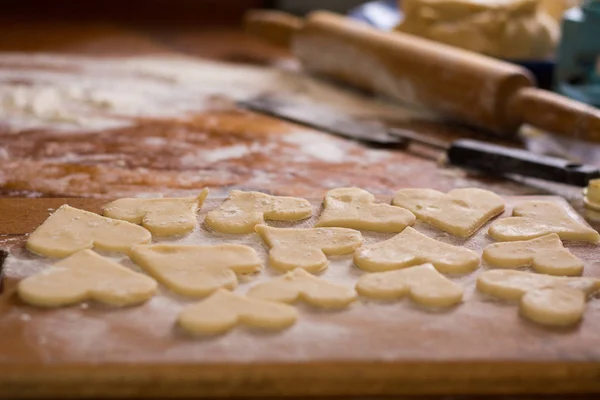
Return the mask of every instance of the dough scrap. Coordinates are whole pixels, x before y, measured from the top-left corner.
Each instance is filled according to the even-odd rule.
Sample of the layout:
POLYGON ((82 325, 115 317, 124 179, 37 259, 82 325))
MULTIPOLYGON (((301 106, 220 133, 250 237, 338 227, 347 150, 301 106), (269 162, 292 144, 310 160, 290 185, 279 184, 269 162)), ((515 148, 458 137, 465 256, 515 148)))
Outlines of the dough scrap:
POLYGON ((26 278, 19 282, 17 291, 21 299, 31 305, 46 307, 57 307, 70 305, 89 300, 93 300, 103 303, 116 306, 124 306, 138 304, 146 301, 153 296, 157 288, 157 284, 155 280, 143 274, 135 272, 117 263, 105 258, 90 250, 81 250, 55 264, 49 268, 26 278))
POLYGON ((125 198, 116 200, 104 206, 103 211, 104 216, 111 218, 123 220, 136 224, 140 224, 147 229, 155 236, 168 236, 183 235, 193 231, 197 222, 197 212, 202 205, 209 192, 209 189, 204 189, 198 197, 145 199, 137 198, 125 198))
POLYGON ((255 250, 250 247, 236 244, 223 244, 210 246, 194 245, 156 244, 152 245, 143 245, 132 247, 130 255, 131 259, 153 277, 175 292, 187 296, 206 296, 221 288, 226 288, 232 290, 238 286, 237 274, 253 273, 259 271, 261 267, 261 261, 255 250))
POLYGON ((575 324, 582 319, 585 308, 585 301, 587 297, 600 288, 600 280, 594 278, 572 277, 557 277, 513 270, 489 270, 478 276, 477 287, 479 291, 501 299, 510 300, 520 300, 520 312, 525 317, 540 324, 552 326, 563 326, 575 324))
POLYGON ((531 239, 553 233, 556 233, 562 240, 581 241, 593 243, 598 243, 600 240, 600 236, 597 231, 573 219, 564 207, 554 202, 546 201, 528 201, 520 204, 515 207, 513 211, 513 217, 504 218, 494 222, 490 227, 488 232, 491 237, 499 241, 518 241, 531 239))
POLYGON ((431 238, 409 227, 402 232, 387 240, 380 242, 360 247, 354 254, 354 263, 363 270, 371 272, 378 272, 399 269, 426 263, 431 263, 439 271, 443 273, 458 274, 471 272, 477 268, 480 261, 478 255, 472 251, 465 248, 451 245, 431 238))
POLYGON ((403 297, 408 294, 413 301, 421 305, 437 307, 446 307, 461 303, 463 295, 463 290, 461 286, 448 279, 438 272, 431 263, 421 265, 399 270, 367 274, 360 278, 356 286, 358 293, 363 296, 380 299, 395 299, 403 297))
POLYGON ((269 261, 272 266, 283 271, 289 271, 298 268, 314 273, 324 270, 328 265, 327 255, 342 255, 351 253, 362 244, 362 235, 357 231, 345 228, 312 228, 306 229, 276 228, 265 225, 257 225, 256 231, 270 249, 269 254, 269 261))
MULTIPOLYGON (((504 59, 537 59, 546 58, 554 49, 558 41, 559 33, 559 24, 546 13, 538 9, 538 0, 402 0, 402 7, 404 18, 397 30, 468 50, 504 59)), ((555 2, 560 0, 546 0, 555 2)))
POLYGON ((59 208, 41 225, 29 236, 26 246, 29 251, 44 256, 58 258, 63 258, 81 250, 95 248, 108 251, 127 253, 132 246, 151 242, 151 233, 143 227, 124 221, 104 217, 94 213, 71 207, 65 204, 59 208))
POLYGON ((296 322, 298 315, 294 307, 285 304, 246 297, 232 293, 224 289, 219 289, 209 297, 198 303, 185 307, 178 317, 178 324, 187 331, 193 334, 201 334, 206 335, 223 333, 231 329, 238 324, 243 324, 254 327, 272 330, 280 330, 292 325, 296 322))
POLYGON ((300 300, 302 300, 314 306, 324 308, 339 308, 347 306, 356 299, 356 292, 351 288, 329 282, 323 279, 314 276, 303 269, 298 268, 278 278, 257 285, 251 288, 247 294, 249 297, 272 301, 290 303, 300 300))
POLYGON ((493 266, 503 268, 517 268, 530 266, 537 272, 550 275, 569 276, 581 275, 584 268, 582 261, 572 254, 568 249, 564 247, 558 235, 553 233, 533 239, 524 241, 519 241, 495 243, 486 247, 483 252, 483 260, 493 266))
POLYGON ((465 238, 471 236, 491 219, 504 211, 505 203, 501 197, 489 191, 475 188, 454 189, 446 194, 432 189, 401 189, 394 196, 392 204, 405 208, 411 211, 421 220, 451 234, 465 238))
POLYGON ((410 211, 387 204, 379 203, 375 203, 375 196, 364 190, 357 188, 339 188, 328 191, 325 197, 324 204, 324 209, 315 226, 320 227, 340 227, 381 232, 400 232, 405 228, 414 224, 416 218, 410 211))
POLYGON ((258 192, 248 192, 233 190, 223 204, 216 209, 209 212, 206 217, 205 222, 209 227, 219 232, 235 234, 253 233, 255 225, 264 224, 266 219, 281 221, 294 221, 309 218, 312 214, 312 206, 307 200, 293 197, 273 196, 258 192))

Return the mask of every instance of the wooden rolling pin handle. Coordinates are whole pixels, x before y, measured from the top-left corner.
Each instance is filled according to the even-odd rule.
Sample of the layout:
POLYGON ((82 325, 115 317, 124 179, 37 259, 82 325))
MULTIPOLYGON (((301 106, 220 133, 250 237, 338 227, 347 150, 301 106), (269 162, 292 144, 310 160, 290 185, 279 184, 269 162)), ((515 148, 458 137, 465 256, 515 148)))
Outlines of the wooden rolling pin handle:
POLYGON ((264 40, 274 45, 287 48, 290 48, 294 35, 303 27, 303 19, 284 12, 267 10, 251 10, 244 15, 244 27, 247 32, 264 40))
POLYGON ((594 142, 600 142, 600 110, 596 108, 551 92, 535 88, 523 88, 518 91, 509 104, 508 114, 511 118, 518 118, 522 123, 526 123, 546 131, 563 136, 594 142))

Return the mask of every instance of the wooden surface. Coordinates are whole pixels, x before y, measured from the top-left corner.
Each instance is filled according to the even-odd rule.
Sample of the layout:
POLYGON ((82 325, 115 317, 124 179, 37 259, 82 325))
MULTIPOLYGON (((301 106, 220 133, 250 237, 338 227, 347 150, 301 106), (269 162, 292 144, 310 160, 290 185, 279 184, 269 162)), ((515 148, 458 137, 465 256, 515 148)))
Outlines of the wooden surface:
MULTIPOLYGON (((163 288, 150 302, 138 307, 112 309, 92 303, 54 310, 43 310, 23 304, 14 291, 19 280, 48 266, 50 261, 30 254, 22 248, 24 235, 12 235, 11 255, 5 262, 4 292, 0 296, 0 311, 3 327, 0 345, 0 398, 32 397, 126 396, 160 397, 170 395, 204 397, 227 395, 285 396, 320 395, 366 395, 546 393, 586 393, 600 391, 600 305, 593 299, 588 305, 584 321, 574 328, 555 330, 541 327, 518 317, 517 305, 491 301, 474 291, 475 278, 484 268, 466 276, 451 278, 465 286, 465 303, 449 310, 433 312, 414 306, 409 300, 387 303, 360 300, 345 311, 324 312, 301 306, 299 322, 291 328, 279 333, 268 333, 240 328, 216 338, 193 338, 176 329, 174 322, 180 308, 194 300, 178 296, 163 288)), ((48 210, 64 202, 83 207, 81 199, 2 199, 0 203, 0 214, 28 215, 26 231, 48 216, 48 210)), ((266 251, 257 235, 215 235, 201 227, 183 240, 187 243, 242 243, 254 247, 266 263, 266 251)), ((352 265, 351 256, 333 258, 323 277, 351 286, 362 272, 352 265)), ((449 243, 460 244, 479 252, 491 241, 483 229, 471 239, 464 241, 419 223, 416 229, 449 243)), ((585 276, 599 276, 600 254, 593 245, 569 244, 570 249, 586 262, 585 276)), ((249 285, 279 274, 268 267, 237 290, 243 292, 249 285)), ((198 221, 222 199, 211 199, 202 208, 198 221)), ((90 199, 84 208, 97 212, 104 200, 90 199)), ((382 240, 391 235, 365 233, 365 241, 382 240)), ((507 214, 515 203, 529 198, 509 198, 507 214)), ((308 220, 286 226, 311 226, 315 220, 308 220)), ((316 215, 321 203, 317 200, 313 202, 316 215)), ((563 199, 549 198, 566 205, 563 199)))
MULTIPOLYGON (((443 190, 468 186, 485 187, 506 195, 548 193, 560 194, 582 211, 579 189, 533 182, 526 186, 505 180, 485 178, 438 166, 435 160, 439 155, 415 146, 408 151, 368 149, 359 144, 312 132, 316 147, 343 148, 342 156, 314 157, 314 147, 284 141, 285 137, 297 138, 298 127, 230 108, 198 114, 186 122, 143 120, 125 129, 65 134, 43 128, 8 134, 0 121, 0 196, 67 196, 95 197, 191 193, 208 184, 218 196, 234 187, 318 198, 330 187, 356 185, 387 196, 400 187, 433 187, 443 190), (202 155, 240 144, 268 147, 271 153, 253 152, 209 163, 202 155), (143 145, 148 138, 164 139, 160 148, 143 145), (206 132, 206 139, 197 141, 197 131, 206 132), (181 162, 185 154, 189 163, 181 162)), ((20 396, 154 397, 193 396, 199 392, 221 395, 334 393, 349 395, 391 393, 545 393, 598 391, 598 366, 594 357, 598 346, 580 346, 581 352, 560 351, 561 360, 579 356, 580 361, 569 363, 552 361, 521 363, 510 361, 490 363, 480 360, 469 364, 440 361, 432 365, 414 360, 398 365, 375 363, 331 362, 312 369, 310 362, 301 366, 244 364, 237 369, 244 374, 234 376, 229 365, 202 367, 188 363, 165 369, 161 367, 134 368, 122 361, 117 365, 89 364, 106 339, 102 336, 75 355, 86 359, 86 377, 80 375, 80 365, 45 364, 33 371, 28 363, 41 356, 23 330, 27 321, 19 320, 0 336, 0 397, 13 398, 20 396), (19 360, 19 367, 5 363, 21 351, 34 358, 19 360), (434 386, 430 377, 447 377, 434 386)), ((267 65, 295 67, 287 54, 244 36, 236 27, 206 26, 199 14, 197 25, 156 26, 100 21, 51 21, 8 18, 3 13, 0 52, 41 52, 77 56, 188 55, 233 62, 239 65, 267 65)), ((0 202, 0 227, 24 214, 19 224, 11 225, 5 233, 30 230, 62 200, 13 200, 0 202)), ((432 121, 414 121, 407 127, 427 134, 455 137, 467 134, 459 128, 432 121)), ((485 341, 482 357, 493 345, 491 325, 479 331, 466 327, 465 336, 480 346, 485 341)), ((0 314, 22 307, 10 294, 16 281, 11 278, 1 299, 0 314)), ((25 236, 0 234, 0 247, 19 252, 25 236)), ((32 60, 12 64, 0 53, 0 70, 38 69, 32 60)), ((64 320, 65 326, 81 340, 79 321, 64 320)), ((533 341, 532 352, 554 347, 546 341, 533 341)), ((510 321, 516 322, 515 307, 501 308, 510 321)), ((128 338, 136 349, 136 333, 124 325, 128 338)), ((500 335, 500 341, 528 342, 519 335, 510 338, 500 335)), ((448 342, 447 334, 434 326, 438 341, 448 342)), ((96 211, 103 199, 91 199, 87 204, 96 211)), ((552 333, 552 338, 568 341, 569 333, 552 333)), ((161 357, 170 349, 159 346, 155 349, 161 357)), ((357 345, 349 343, 344 350, 356 350, 357 345)), ((282 344, 284 353, 294 350, 288 345, 282 344)), ((154 325, 148 325, 143 333, 152 332, 154 325)), ((92 314, 107 312, 93 307, 92 314)), ((81 200, 69 199, 75 205, 82 205, 81 200)), ((70 346, 69 342, 60 341, 59 346, 70 346)), ((57 326, 47 325, 50 332, 57 326)), ((130 349, 122 349, 125 357, 130 349)))

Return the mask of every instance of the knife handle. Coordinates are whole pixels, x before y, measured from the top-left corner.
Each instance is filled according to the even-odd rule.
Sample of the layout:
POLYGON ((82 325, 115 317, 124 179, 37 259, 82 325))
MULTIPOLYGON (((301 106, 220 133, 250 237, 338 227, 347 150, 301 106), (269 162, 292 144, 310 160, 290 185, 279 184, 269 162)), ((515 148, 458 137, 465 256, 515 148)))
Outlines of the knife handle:
POLYGON ((456 140, 447 151, 447 156, 450 164, 460 167, 501 175, 508 174, 514 174, 584 187, 588 184, 589 180, 600 177, 600 172, 598 168, 592 165, 576 164, 564 159, 535 154, 525 150, 511 148, 474 140, 456 140))

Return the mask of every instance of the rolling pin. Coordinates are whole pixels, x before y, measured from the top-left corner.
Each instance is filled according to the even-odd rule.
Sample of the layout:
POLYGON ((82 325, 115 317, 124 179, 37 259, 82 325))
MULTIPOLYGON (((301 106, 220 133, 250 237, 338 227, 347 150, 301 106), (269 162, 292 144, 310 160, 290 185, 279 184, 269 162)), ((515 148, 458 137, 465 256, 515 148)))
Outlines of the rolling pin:
POLYGON ((429 109, 449 119, 505 135, 515 135, 521 125, 528 124, 551 133, 587 141, 600 142, 600 110, 557 94, 536 88, 533 76, 524 68, 489 57, 399 32, 384 32, 337 14, 316 10, 303 19, 277 11, 253 10, 245 16, 245 26, 247 31, 272 43, 289 47, 307 71, 412 105, 429 109))

